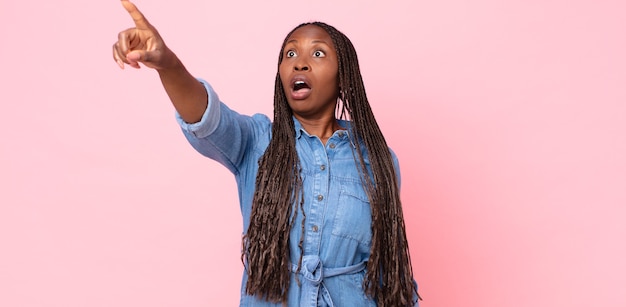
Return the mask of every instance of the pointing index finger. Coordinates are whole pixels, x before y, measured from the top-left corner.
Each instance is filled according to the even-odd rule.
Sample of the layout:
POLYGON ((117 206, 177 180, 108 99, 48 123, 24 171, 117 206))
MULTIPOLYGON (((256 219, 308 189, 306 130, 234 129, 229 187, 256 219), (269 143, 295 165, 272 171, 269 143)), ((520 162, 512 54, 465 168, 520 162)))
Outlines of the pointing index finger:
POLYGON ((138 29, 147 29, 151 28, 149 23, 147 20, 134 4, 127 0, 121 0, 121 2, 124 7, 130 15, 134 21, 135 24, 138 29))

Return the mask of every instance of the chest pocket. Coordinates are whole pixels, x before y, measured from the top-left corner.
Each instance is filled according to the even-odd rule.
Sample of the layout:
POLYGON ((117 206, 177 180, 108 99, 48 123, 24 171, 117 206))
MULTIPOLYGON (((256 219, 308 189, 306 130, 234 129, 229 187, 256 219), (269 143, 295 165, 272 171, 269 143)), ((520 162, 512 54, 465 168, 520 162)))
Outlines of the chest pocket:
POLYGON ((361 243, 367 245, 371 244, 371 227, 372 221, 370 203, 362 185, 358 182, 347 181, 341 183, 341 189, 337 204, 337 209, 335 215, 332 232, 333 235, 356 240, 361 243))

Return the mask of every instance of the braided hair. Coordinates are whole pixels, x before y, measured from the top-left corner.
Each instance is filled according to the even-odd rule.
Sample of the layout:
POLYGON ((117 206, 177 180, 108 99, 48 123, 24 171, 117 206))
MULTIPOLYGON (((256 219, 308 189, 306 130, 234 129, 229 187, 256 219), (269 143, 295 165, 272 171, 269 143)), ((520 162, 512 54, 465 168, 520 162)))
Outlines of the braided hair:
MULTIPOLYGON (((322 22, 301 23, 286 36, 279 55, 278 66, 282 62, 284 47, 294 31, 306 25, 318 26, 328 33, 335 47, 338 59, 338 76, 340 92, 337 109, 340 118, 351 120, 351 130, 354 140, 363 144, 354 149, 357 168, 371 204, 372 224, 372 237, 370 255, 367 265, 364 288, 367 295, 377 301, 379 306, 411 306, 417 290, 413 280, 412 269, 400 199, 400 193, 396 172, 390 151, 371 110, 366 94, 354 46, 346 36, 335 28, 322 22), (371 174, 367 167, 364 158, 366 152, 370 162, 371 174)), ((290 265, 289 234, 299 210, 304 217, 302 180, 300 176, 301 166, 296 150, 293 113, 288 104, 279 72, 275 80, 274 111, 271 140, 264 154, 260 158, 249 228, 242 241, 242 257, 247 262, 248 274, 246 293, 269 301, 286 303, 290 279, 290 265)), ((299 243, 300 254, 298 269, 301 265, 303 253, 303 234, 299 243)), ((304 231, 304 219, 301 226, 302 235, 304 231)))

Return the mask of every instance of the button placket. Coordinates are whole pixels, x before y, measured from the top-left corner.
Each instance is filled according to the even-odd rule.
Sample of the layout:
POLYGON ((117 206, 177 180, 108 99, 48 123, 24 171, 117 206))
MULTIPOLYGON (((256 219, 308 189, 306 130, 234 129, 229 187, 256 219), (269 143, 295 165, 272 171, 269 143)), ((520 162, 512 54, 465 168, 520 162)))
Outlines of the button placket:
POLYGON ((306 235, 305 243, 303 247, 305 254, 317 255, 320 251, 322 233, 324 228, 324 216, 326 209, 326 198, 328 190, 329 172, 330 168, 327 150, 325 146, 320 142, 315 142, 315 138, 311 138, 308 145, 311 146, 313 154, 308 162, 312 164, 317 170, 310 172, 309 175, 313 180, 308 181, 312 185, 310 200, 311 203, 307 206, 306 219, 306 235))

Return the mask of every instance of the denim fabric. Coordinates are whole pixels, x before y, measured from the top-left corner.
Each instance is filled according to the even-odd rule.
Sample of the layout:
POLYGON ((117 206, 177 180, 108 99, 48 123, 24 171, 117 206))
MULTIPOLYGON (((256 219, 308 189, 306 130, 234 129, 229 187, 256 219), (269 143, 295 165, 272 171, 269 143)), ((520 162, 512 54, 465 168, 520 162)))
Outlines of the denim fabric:
MULTIPOLYGON (((324 146, 318 137, 309 135, 295 119, 296 147, 301 162, 304 193, 304 209, 306 216, 304 230, 304 255, 300 272, 296 274, 297 265, 293 266, 288 297, 288 306, 376 306, 375 302, 365 296, 362 286, 365 272, 365 264, 370 254, 371 230, 371 216, 368 198, 361 184, 352 148, 356 143, 350 138, 349 122, 339 122, 346 130, 335 131, 324 146)), ((248 229, 259 159, 268 145, 271 137, 271 121, 267 116, 258 114, 251 116, 238 114, 223 104, 208 83, 200 79, 209 93, 209 104, 201 122, 187 125, 177 114, 178 122, 191 145, 203 155, 219 162, 231 171, 236 177, 243 221, 243 233, 248 229)), ((301 236, 302 212, 300 212, 290 233, 291 263, 297 264, 301 254, 298 245, 301 236)), ((242 281, 240 306, 282 306, 262 301, 245 294, 247 275, 244 269, 242 281)), ((397 170, 397 157, 392 153, 397 170)))

